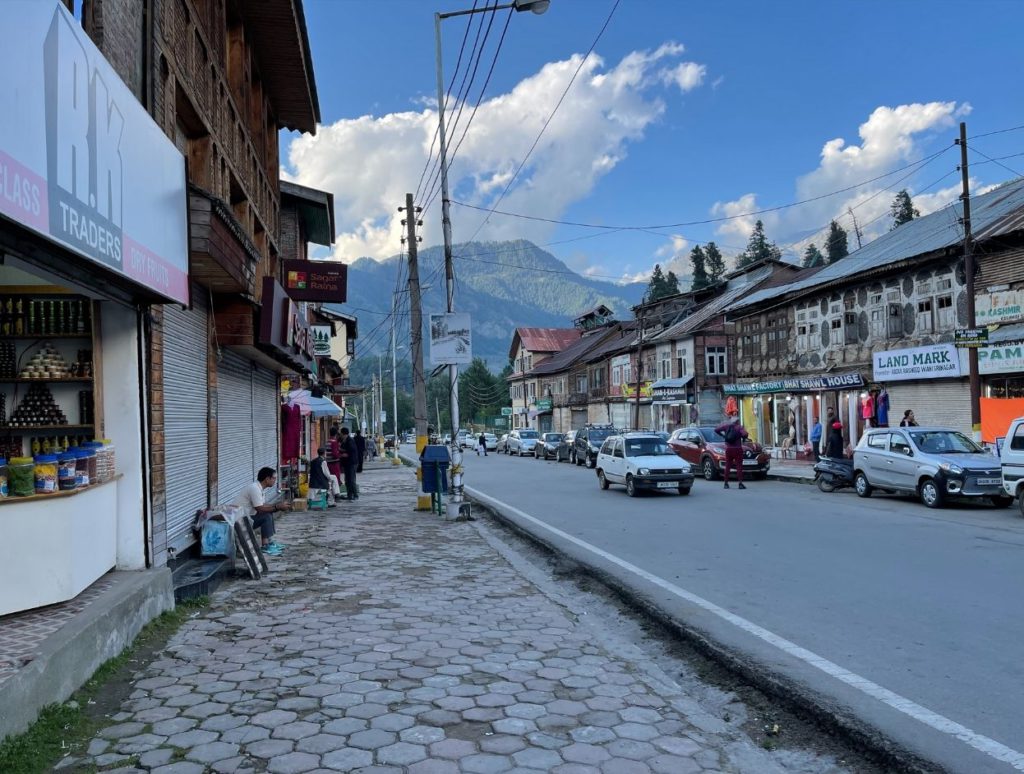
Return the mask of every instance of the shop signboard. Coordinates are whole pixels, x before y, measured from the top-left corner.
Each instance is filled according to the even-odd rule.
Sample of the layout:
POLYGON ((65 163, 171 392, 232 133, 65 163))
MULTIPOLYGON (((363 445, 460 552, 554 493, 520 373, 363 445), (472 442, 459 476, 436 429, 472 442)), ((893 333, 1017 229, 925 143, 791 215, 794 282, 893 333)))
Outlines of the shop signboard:
POLYGON ((311 327, 299 307, 287 294, 284 288, 272 277, 265 277, 263 281, 259 337, 259 344, 274 354, 279 359, 295 367, 315 373, 314 345, 311 327))
POLYGON ((347 266, 341 262, 324 260, 316 261, 288 259, 284 261, 285 286, 289 296, 296 301, 307 301, 331 303, 345 303, 347 299, 347 266))
POLYGON ((552 409, 553 405, 553 399, 549 397, 537 399, 536 403, 536 407, 538 411, 548 411, 552 409))
POLYGON ((977 294, 975 298, 975 318, 978 325, 1010 322, 1024 319, 1024 289, 1016 289, 977 294))
POLYGON ((723 392, 728 395, 752 394, 786 392, 811 392, 860 388, 866 385, 861 373, 851 373, 838 375, 824 375, 804 377, 794 377, 775 380, 737 384, 727 384, 723 386, 723 392))
POLYGON ((877 352, 873 354, 873 377, 875 381, 884 382, 954 377, 961 376, 961 363, 955 344, 938 344, 924 347, 877 352))
POLYGON ((512 415, 513 411, 511 407, 501 407, 501 415, 506 417, 512 415))
POLYGON ((4 0, 0 5, 0 29, 9 30, 0 49, 0 115, 17 118, 0 121, 0 214, 63 246, 86 259, 119 274, 169 300, 187 304, 189 299, 185 160, 61 3, 35 0, 4 0))
POLYGON ((978 348, 978 369, 980 374, 1011 373, 1017 373, 1024 372, 1024 344, 1018 343, 1014 344, 1003 344, 978 348))
POLYGON ((472 348, 470 315, 466 313, 430 314, 430 357, 432 365, 453 365, 468 364, 472 362, 472 348))
MULTIPOLYGON (((621 386, 621 393, 623 397, 630 398, 635 398, 637 391, 635 382, 630 382, 621 386)), ((652 395, 652 382, 645 381, 640 383, 640 395, 642 399, 649 399, 652 395)))
POLYGON ((330 357, 331 353, 331 327, 327 325, 313 325, 311 328, 311 334, 313 339, 314 355, 318 357, 330 357))
POLYGON ((966 348, 975 348, 987 345, 989 336, 988 328, 982 327, 980 328, 956 328, 954 342, 957 347, 966 348))

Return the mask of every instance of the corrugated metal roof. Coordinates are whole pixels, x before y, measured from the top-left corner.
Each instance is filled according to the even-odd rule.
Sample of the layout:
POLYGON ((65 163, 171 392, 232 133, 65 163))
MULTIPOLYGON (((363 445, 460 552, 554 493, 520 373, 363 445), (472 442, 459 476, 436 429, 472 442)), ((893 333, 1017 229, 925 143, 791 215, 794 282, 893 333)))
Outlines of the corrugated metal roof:
POLYGON ((530 371, 528 375, 543 375, 555 373, 569 369, 575 362, 600 345, 614 328, 597 329, 592 333, 584 336, 560 352, 545 360, 530 371))
MULTIPOLYGON (((513 349, 517 337, 523 349, 531 352, 549 353, 562 351, 566 347, 580 338, 581 330, 574 328, 543 328, 521 327, 516 329, 515 335, 513 339, 513 349)), ((514 356, 514 351, 510 351, 510 358, 514 356)))
MULTIPOLYGON (((812 275, 780 287, 759 290, 728 308, 732 311, 785 295, 809 290, 833 282, 851 278, 861 273, 956 245, 963 242, 962 208, 957 202, 938 211, 906 223, 878 238, 833 264, 828 265, 812 275)), ((1024 225, 1024 179, 1019 179, 971 199, 972 228, 976 242, 1021 229, 1024 225)))
POLYGON ((613 336, 602 344, 602 345, 587 353, 585 358, 587 362, 595 362, 606 356, 631 347, 636 338, 636 321, 623 322, 618 334, 613 336))
POLYGON ((771 276, 775 268, 769 264, 750 273, 746 282, 732 287, 727 287, 722 294, 712 299, 688 317, 654 337, 653 341, 670 340, 697 329, 713 317, 720 313, 731 303, 771 276))

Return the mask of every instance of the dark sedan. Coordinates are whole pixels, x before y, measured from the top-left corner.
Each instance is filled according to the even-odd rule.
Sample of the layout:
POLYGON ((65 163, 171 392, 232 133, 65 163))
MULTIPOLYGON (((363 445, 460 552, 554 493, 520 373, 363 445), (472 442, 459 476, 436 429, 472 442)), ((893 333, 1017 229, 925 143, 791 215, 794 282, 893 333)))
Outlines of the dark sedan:
POLYGON ((570 430, 563 435, 556 449, 555 458, 555 462, 567 461, 571 461, 571 454, 574 444, 575 437, 577 430, 570 430))
POLYGON ((543 433, 534 448, 534 454, 537 459, 557 459, 557 454, 558 448, 563 436, 561 433, 550 433, 543 433))

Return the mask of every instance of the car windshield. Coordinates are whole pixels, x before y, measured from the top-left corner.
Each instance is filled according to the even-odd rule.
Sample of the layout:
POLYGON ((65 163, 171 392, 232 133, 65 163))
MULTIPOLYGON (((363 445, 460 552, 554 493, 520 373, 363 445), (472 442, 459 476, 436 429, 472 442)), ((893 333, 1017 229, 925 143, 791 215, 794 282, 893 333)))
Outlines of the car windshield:
POLYGON ((661 439, 657 437, 651 438, 625 439, 625 454, 629 457, 647 456, 674 455, 674 453, 666 443, 661 439))
POLYGON ((706 442, 718 442, 724 440, 715 433, 714 429, 705 427, 706 428, 698 428, 698 431, 706 442))
POLYGON ((540 435, 535 431, 520 431, 520 439, 537 439, 540 435))
POLYGON ((613 429, 609 428, 599 428, 589 430, 589 440, 593 442, 602 441, 613 434, 613 429))
POLYGON ((914 443, 922 452, 936 454, 950 454, 973 453, 983 454, 988 453, 962 433, 951 431, 943 431, 919 431, 911 433, 914 443))
POLYGON ((543 440, 546 442, 556 443, 561 440, 562 437, 561 434, 555 433, 548 433, 543 435, 543 440))

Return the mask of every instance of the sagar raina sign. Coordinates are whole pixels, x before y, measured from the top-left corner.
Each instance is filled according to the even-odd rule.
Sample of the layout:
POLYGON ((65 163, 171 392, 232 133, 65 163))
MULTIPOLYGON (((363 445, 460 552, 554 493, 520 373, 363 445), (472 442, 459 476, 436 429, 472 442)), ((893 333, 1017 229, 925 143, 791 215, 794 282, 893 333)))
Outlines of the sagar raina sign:
POLYGON ((347 298, 347 265, 333 261, 285 260, 284 267, 287 293, 293 300, 334 303, 344 303, 347 298))
POLYGON ((91 42, 75 19, 59 3, 34 0, 5 0, 0 3, 0 28, 8 31, 0 50, 0 209, 0 214, 171 300, 188 303, 188 268, 185 165, 183 158, 91 42))

